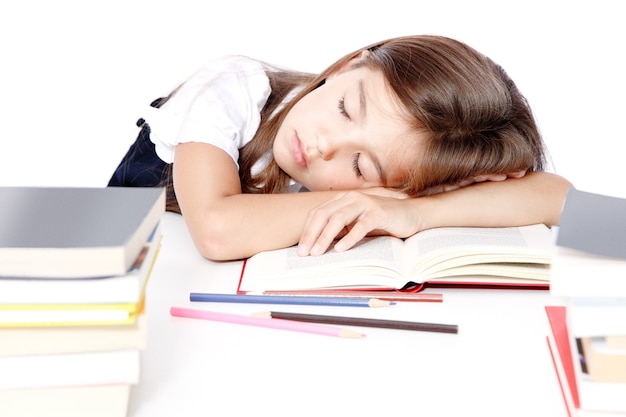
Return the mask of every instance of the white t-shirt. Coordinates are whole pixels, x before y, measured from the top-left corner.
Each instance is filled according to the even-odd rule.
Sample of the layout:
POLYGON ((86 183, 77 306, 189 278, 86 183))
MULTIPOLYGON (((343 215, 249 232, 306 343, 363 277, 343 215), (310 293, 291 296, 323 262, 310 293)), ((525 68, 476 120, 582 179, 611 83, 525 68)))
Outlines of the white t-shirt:
POLYGON ((260 113, 270 94, 270 83, 262 64, 249 58, 238 56, 228 56, 209 61, 187 80, 171 98, 159 108, 147 107, 143 116, 151 130, 150 139, 155 145, 157 154, 166 164, 174 161, 175 148, 178 143, 199 142, 211 144, 222 149, 230 155, 237 166, 239 150, 253 138, 260 124, 260 113))

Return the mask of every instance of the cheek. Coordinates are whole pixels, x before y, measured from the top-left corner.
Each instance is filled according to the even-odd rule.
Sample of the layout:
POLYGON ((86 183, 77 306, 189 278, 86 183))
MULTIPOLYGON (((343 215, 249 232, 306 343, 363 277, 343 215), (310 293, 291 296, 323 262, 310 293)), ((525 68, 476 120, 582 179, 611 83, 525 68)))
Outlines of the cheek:
POLYGON ((317 182, 319 190, 335 191, 344 190, 348 190, 357 189, 361 187, 361 183, 357 179, 350 176, 344 173, 334 173, 330 172, 322 178, 319 178, 317 182))
POLYGON ((280 168, 284 170, 289 168, 287 163, 287 159, 286 150, 284 146, 280 146, 282 145, 281 140, 275 139, 272 149, 274 159, 280 168))

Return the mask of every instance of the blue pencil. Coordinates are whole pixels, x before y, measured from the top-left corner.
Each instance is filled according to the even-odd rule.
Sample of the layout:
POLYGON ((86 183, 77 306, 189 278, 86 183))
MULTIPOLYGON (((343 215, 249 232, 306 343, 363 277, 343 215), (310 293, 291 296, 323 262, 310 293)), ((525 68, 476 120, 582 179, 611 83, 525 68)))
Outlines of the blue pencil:
POLYGON ((265 304, 309 305, 332 306, 376 307, 382 307, 396 304, 394 302, 372 298, 344 297, 298 296, 249 295, 228 294, 194 293, 190 293, 190 301, 207 302, 244 303, 265 304))

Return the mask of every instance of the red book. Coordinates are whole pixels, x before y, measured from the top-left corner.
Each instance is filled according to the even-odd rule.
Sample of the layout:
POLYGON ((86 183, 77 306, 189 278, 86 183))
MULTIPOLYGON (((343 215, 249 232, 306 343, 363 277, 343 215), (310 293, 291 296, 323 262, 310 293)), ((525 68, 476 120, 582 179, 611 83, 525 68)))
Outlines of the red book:
POLYGON ((551 328, 551 334, 547 337, 550 351, 566 406, 568 410, 568 415, 572 417, 580 407, 580 403, 576 381, 573 358, 572 357, 569 335, 566 323, 566 308, 562 306, 546 306, 545 308, 551 328))
POLYGON ((348 251, 338 252, 331 250, 320 256, 298 256, 296 247, 261 252, 247 259, 240 277, 239 292, 327 290, 399 290, 416 292, 428 287, 452 286, 463 287, 548 289, 551 276, 549 267, 552 259, 553 245, 553 234, 544 224, 526 226, 497 228, 451 227, 425 230, 405 239, 388 236, 372 237, 364 239, 348 251))
POLYGON ((584 371, 584 361, 578 347, 572 344, 575 339, 568 330, 567 321, 567 311, 565 306, 545 306, 551 330, 547 338, 553 362, 568 413, 570 417, 626 416, 626 384, 593 381, 584 371))

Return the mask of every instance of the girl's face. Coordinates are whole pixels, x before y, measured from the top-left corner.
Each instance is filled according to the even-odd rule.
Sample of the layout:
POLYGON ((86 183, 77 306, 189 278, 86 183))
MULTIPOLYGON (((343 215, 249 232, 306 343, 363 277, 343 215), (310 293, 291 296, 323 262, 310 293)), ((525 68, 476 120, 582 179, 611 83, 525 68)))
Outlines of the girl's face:
POLYGON ((387 86, 381 72, 364 67, 344 71, 328 78, 324 84, 302 98, 288 113, 279 129, 273 145, 274 157, 279 166, 293 179, 313 191, 358 189, 379 186, 392 187, 399 186, 406 171, 415 164, 424 142, 423 136, 410 127, 404 112, 398 101, 387 86))

